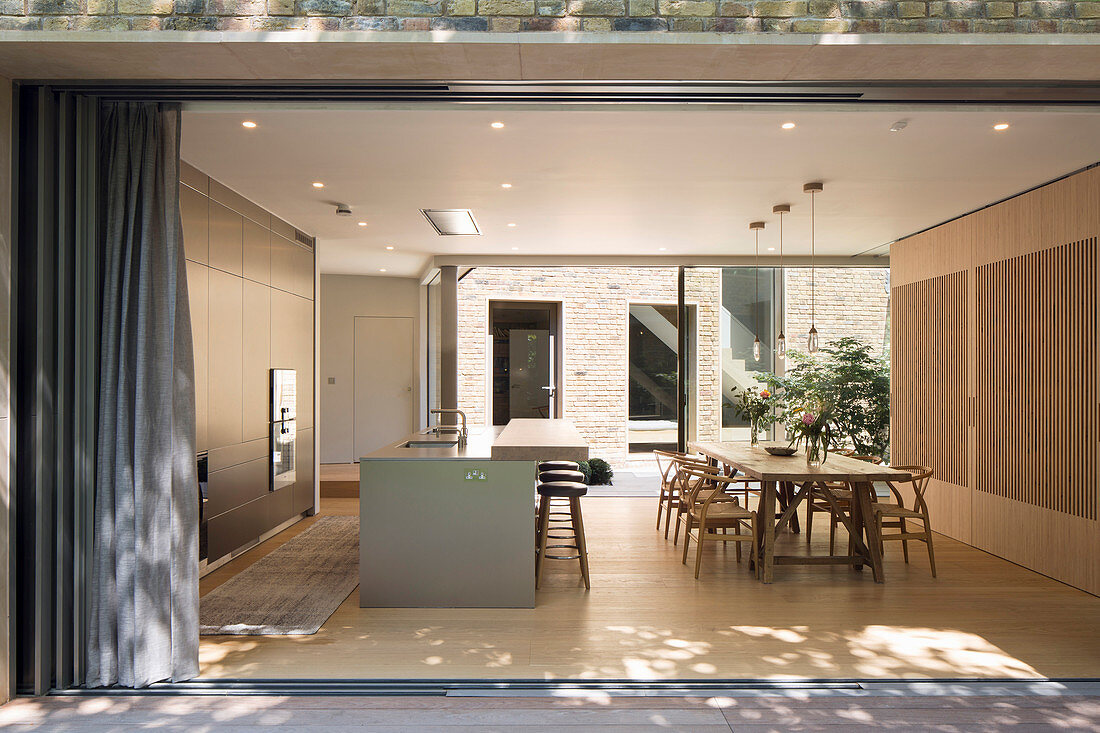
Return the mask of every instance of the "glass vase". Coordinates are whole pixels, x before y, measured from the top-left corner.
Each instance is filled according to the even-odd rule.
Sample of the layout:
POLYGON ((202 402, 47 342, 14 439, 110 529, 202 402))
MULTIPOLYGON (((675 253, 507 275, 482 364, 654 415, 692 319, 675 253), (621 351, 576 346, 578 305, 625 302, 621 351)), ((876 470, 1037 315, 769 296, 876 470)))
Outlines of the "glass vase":
POLYGON ((815 467, 822 465, 825 459, 826 451, 825 441, 823 435, 806 435, 806 459, 808 466, 815 467))
POLYGON ((757 446, 759 442, 760 424, 760 420, 755 418, 750 421, 750 446, 757 446))

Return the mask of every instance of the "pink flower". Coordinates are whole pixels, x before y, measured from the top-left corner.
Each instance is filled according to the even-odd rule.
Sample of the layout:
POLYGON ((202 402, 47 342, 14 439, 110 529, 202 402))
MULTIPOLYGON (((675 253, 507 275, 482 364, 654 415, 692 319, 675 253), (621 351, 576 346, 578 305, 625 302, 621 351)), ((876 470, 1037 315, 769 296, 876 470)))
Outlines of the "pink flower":
POLYGON ((813 424, 816 420, 816 417, 812 413, 806 412, 802 414, 802 421, 804 425, 809 426, 813 424))
POLYGON ((765 389, 760 392, 760 397, 764 399, 768 399, 771 395, 770 391, 765 389))

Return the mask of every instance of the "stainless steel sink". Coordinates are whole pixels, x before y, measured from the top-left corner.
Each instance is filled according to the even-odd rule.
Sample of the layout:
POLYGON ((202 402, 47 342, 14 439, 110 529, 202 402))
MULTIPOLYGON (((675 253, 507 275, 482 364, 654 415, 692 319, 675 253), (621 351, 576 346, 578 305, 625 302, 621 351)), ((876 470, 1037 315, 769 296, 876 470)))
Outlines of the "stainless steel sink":
POLYGON ((436 439, 434 440, 412 440, 405 443, 402 447, 409 448, 452 447, 458 445, 458 440, 442 440, 436 439))

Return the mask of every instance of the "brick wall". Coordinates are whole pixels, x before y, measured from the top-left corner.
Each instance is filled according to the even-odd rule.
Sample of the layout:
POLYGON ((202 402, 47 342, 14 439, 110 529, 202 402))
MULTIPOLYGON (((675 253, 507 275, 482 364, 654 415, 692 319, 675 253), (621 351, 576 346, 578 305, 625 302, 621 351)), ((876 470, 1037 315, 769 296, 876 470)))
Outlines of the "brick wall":
MULTIPOLYGON (((565 351, 562 365, 564 416, 573 421, 592 446, 592 455, 620 462, 627 454, 627 338, 628 307, 631 303, 652 304, 675 304, 677 300, 677 270, 673 268, 477 268, 459 283, 459 407, 466 411, 470 424, 488 424, 488 392, 487 365, 488 301, 493 300, 541 300, 561 302, 565 351)), ((718 361, 719 277, 717 270, 688 270, 686 300, 696 304, 700 352, 705 356, 698 368, 698 412, 703 438, 717 438, 720 411, 720 366, 718 361)))
MULTIPOLYGON (((886 286, 889 281, 889 270, 885 268, 829 268, 816 270, 816 325, 822 345, 842 336, 851 336, 871 345, 874 353, 881 355, 889 341, 888 320, 889 294, 886 286)), ((789 348, 804 351, 811 320, 811 303, 810 294, 811 272, 807 267, 785 270, 786 318, 786 332, 789 348)))
POLYGON ((1100 31, 1100 0, 977 1, 971 0, 916 1, 858 0, 0 0, 0 30, 156 31, 161 30, 208 31, 269 31, 292 30, 331 31, 417 31, 440 30, 485 31, 699 32, 797 34, 810 33, 1084 33, 1100 31))
MULTIPOLYGON (((629 304, 675 304, 677 300, 677 268, 476 268, 459 283, 459 407, 467 413, 469 424, 490 424, 487 345, 489 300, 561 302, 564 351, 563 374, 564 417, 573 421, 592 446, 592 454, 620 465, 627 455, 627 325, 629 304)), ((889 272, 885 269, 836 268, 817 271, 817 326, 825 342, 843 333, 865 340, 881 352, 887 304, 885 282, 889 272)), ((697 421, 699 439, 720 439, 721 374, 719 344, 720 270, 701 268, 686 270, 686 300, 696 306, 699 362, 697 366, 697 421)), ((787 270, 787 334, 792 348, 803 349, 809 325, 808 269, 787 270)))

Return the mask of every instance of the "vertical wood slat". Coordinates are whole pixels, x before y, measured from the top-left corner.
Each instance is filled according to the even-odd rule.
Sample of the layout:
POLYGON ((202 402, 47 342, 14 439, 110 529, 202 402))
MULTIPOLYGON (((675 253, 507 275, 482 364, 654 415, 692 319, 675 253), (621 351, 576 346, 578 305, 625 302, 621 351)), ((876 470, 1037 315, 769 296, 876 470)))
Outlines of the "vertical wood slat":
POLYGON ((1097 439, 1096 389, 1097 351, 1096 238, 1091 238, 979 266, 978 311, 981 315, 977 353, 985 360, 978 371, 978 466, 976 490, 1030 505, 1090 520, 1097 519, 1097 439))

